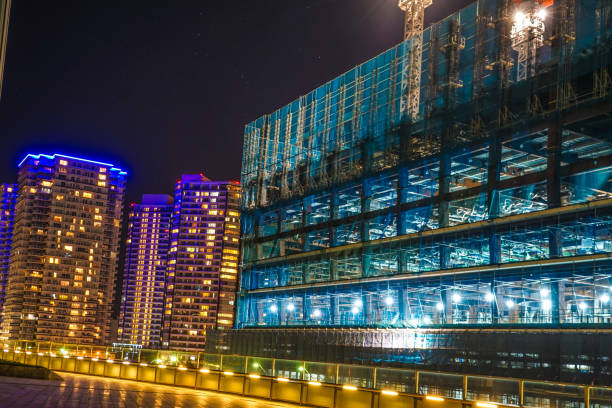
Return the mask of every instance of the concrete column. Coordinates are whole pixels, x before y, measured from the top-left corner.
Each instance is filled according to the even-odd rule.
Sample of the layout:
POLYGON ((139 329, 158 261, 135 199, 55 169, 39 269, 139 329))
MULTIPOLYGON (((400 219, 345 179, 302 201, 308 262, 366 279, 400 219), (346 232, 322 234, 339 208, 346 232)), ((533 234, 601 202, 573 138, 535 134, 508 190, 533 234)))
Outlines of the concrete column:
POLYGON ((408 300, 408 291, 406 286, 402 286, 398 291, 398 306, 399 316, 398 323, 403 326, 407 326, 410 318, 410 303, 408 300))
POLYGON ((363 323, 367 326, 371 325, 375 323, 375 314, 373 314, 372 300, 372 296, 371 294, 367 294, 362 296, 364 322, 363 323))
POLYGON ((554 282, 551 286, 550 301, 551 299, 551 308, 552 324, 560 324, 561 320, 561 313, 565 313, 564 288, 564 282, 554 282))
POLYGON ((330 259, 330 280, 333 281, 338 279, 337 270, 337 260, 335 259, 330 259))
MULTIPOLYGON (((498 184, 500 180, 501 162, 501 143, 497 135, 490 138, 487 177, 487 206, 489 213, 489 219, 496 219, 499 215, 499 207, 498 184)), ((501 264, 501 240, 495 228, 491 226, 489 238, 489 264, 501 264)))
POLYGON ((546 174, 547 182, 547 191, 548 207, 552 208, 560 206, 560 173, 561 143, 561 131, 560 118, 555 118, 549 125, 548 131, 547 148, 548 153, 546 174))
MULTIPOLYGON (((449 226, 449 204, 445 196, 449 193, 450 189, 451 163, 450 152, 442 152, 440 156, 439 187, 439 196, 441 199, 439 202, 439 227, 442 228, 449 226)), ((443 269, 447 268, 450 260, 450 252, 449 248, 443 245, 440 245, 440 268, 443 269)))
POLYGON ((329 310, 330 315, 329 319, 331 325, 334 325, 338 324, 339 310, 339 303, 337 297, 338 296, 333 294, 331 295, 330 296, 330 312, 329 310))

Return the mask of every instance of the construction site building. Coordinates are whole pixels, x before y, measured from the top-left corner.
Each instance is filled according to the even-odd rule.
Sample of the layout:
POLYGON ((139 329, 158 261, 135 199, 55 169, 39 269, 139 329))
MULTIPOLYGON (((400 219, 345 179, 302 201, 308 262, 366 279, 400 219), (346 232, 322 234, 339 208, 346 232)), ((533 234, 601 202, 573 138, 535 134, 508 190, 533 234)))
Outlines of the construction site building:
POLYGON ((612 371, 609 336, 612 326, 612 84, 610 74, 612 37, 611 2, 604 0, 558 0, 541 3, 532 1, 479 0, 309 93, 245 126, 242 170, 242 213, 243 257, 236 329, 209 336, 208 350, 257 355, 378 364, 449 366, 459 370, 497 370, 511 376, 513 370, 552 370, 551 378, 606 380, 612 371), (524 351, 515 349, 534 330, 542 337, 524 351), (483 348, 474 347, 479 334, 488 342, 483 348), (602 347, 587 347, 587 336, 602 347), (320 350, 334 344, 329 354, 320 350))

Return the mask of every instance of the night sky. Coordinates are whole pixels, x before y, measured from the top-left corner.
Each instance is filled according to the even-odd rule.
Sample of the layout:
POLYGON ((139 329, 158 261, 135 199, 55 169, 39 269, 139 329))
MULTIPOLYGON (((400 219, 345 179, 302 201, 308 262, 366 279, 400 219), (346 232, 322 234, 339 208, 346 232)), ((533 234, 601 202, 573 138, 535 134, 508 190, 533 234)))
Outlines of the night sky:
MULTIPOLYGON (((16 177, 16 165, 27 152, 71 154, 113 163, 128 171, 127 202, 138 200, 142 193, 170 193, 181 173, 202 172, 214 179, 239 179, 243 130, 245 124, 286 104, 345 71, 401 41, 403 17, 396 0, 275 0, 253 1, 155 0, 81 1, 13 0, 3 95, 0 104, 0 182, 12 182, 16 177)), ((426 21, 438 21, 470 0, 438 0, 427 10, 426 21)))

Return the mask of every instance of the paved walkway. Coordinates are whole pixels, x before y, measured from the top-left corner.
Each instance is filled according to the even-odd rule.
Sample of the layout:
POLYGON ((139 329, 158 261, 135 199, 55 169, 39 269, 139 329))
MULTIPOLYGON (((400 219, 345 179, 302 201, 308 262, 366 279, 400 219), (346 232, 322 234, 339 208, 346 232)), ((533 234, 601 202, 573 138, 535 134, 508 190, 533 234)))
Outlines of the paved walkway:
POLYGON ((190 389, 129 381, 59 372, 63 381, 50 381, 9 377, 0 377, 0 407, 20 407, 27 408, 50 407, 72 407, 79 408, 98 407, 193 408, 291 408, 296 406, 287 404, 195 390, 190 389))

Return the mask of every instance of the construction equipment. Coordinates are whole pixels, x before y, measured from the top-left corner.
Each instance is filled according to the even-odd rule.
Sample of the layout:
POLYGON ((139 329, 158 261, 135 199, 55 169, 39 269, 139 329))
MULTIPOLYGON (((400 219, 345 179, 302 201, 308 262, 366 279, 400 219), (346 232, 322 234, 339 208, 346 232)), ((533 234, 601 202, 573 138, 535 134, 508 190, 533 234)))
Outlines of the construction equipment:
POLYGON ((404 29, 404 40, 408 46, 409 38, 411 48, 407 62, 404 66, 402 73, 402 88, 401 109, 402 113, 413 119, 417 118, 419 114, 422 55, 424 17, 424 9, 432 4, 432 0, 399 0, 398 7, 405 12, 404 29))

